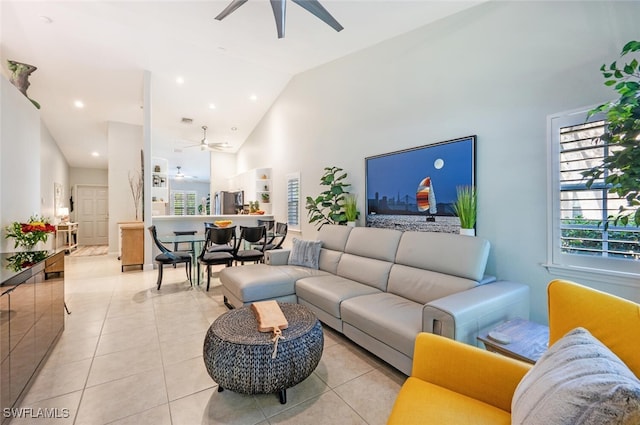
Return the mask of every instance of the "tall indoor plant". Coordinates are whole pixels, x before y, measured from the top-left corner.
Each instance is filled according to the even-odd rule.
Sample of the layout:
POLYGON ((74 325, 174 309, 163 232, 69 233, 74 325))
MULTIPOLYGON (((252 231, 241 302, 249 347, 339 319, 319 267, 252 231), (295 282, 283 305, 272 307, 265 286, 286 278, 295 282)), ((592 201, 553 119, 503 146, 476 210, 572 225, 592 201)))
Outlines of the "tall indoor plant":
MULTIPOLYGON (((630 221, 640 227, 640 157, 640 68, 638 59, 634 58, 629 62, 619 66, 616 60, 608 66, 604 64, 600 69, 605 80, 605 86, 613 87, 620 96, 617 100, 600 105, 589 112, 589 116, 599 113, 605 113, 607 125, 600 140, 608 145, 609 154, 600 164, 582 173, 587 180, 586 185, 588 189, 598 180, 604 178, 604 182, 611 192, 627 200, 627 207, 621 207, 617 215, 608 217, 605 228, 609 223, 627 225, 630 221)), ((621 57, 640 51, 640 41, 630 41, 622 48, 621 57)))
POLYGON ((324 173, 320 180, 320 185, 328 187, 315 198, 307 195, 306 202, 306 208, 308 211, 309 223, 314 224, 320 228, 325 224, 346 224, 347 220, 343 209, 343 205, 347 189, 350 184, 344 182, 348 174, 341 168, 335 167, 324 167, 324 173))
POLYGON ((457 189, 457 198, 453 206, 454 212, 459 218, 461 227, 460 234, 471 235, 475 235, 475 226, 477 214, 477 193, 474 186, 459 186, 457 189))
POLYGON ((347 221, 347 225, 351 226, 355 226, 355 223, 358 217, 357 202, 357 198, 355 194, 346 194, 343 205, 345 217, 347 221))

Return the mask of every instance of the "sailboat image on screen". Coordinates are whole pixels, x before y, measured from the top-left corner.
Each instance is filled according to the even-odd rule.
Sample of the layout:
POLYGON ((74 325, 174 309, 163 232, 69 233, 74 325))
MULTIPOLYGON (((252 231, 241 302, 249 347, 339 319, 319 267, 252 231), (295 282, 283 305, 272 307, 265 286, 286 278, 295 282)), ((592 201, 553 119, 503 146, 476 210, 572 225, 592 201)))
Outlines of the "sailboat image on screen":
POLYGON ((435 217, 432 215, 437 213, 437 208, 435 194, 433 185, 430 177, 425 177, 419 184, 417 189, 416 198, 417 207, 418 211, 423 212, 428 211, 431 215, 427 216, 425 220, 431 222, 435 221, 435 217))

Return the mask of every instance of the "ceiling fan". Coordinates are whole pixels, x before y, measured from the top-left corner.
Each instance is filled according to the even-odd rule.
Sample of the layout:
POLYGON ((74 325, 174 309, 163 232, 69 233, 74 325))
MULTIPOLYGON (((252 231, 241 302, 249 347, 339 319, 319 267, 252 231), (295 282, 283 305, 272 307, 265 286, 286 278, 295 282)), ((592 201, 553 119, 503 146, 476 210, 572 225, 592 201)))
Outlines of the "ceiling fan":
POLYGON ((183 179, 187 179, 194 178, 193 176, 186 175, 182 172, 181 168, 183 168, 180 166, 176 166, 177 170, 176 174, 172 177, 175 179, 179 180, 183 179))
POLYGON ((200 151, 211 150, 222 150, 231 148, 231 145, 227 142, 212 142, 208 141, 206 134, 207 126, 202 126, 203 132, 203 137, 200 142, 200 143, 192 145, 186 146, 184 148, 200 147, 200 151))
MULTIPOLYGON (((344 29, 340 23, 320 4, 318 0, 291 0, 339 32, 344 29)), ((284 38, 285 30, 286 0, 270 0, 271 5, 276 23, 278 38, 284 38)), ((232 2, 219 14, 214 18, 220 21, 229 15, 249 0, 232 0, 232 2)))

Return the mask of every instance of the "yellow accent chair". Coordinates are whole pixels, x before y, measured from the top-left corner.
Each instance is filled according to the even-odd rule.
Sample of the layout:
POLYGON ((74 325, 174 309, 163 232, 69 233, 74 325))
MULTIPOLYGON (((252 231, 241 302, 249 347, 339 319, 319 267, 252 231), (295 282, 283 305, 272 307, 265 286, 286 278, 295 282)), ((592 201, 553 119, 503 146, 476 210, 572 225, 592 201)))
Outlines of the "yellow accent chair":
MULTIPOLYGON (((511 424, 511 404, 515 389, 531 365, 430 333, 420 333, 416 339, 411 376, 406 381, 400 391, 388 421, 388 425, 435 424, 455 425, 460 424, 511 424)), ((576 327, 583 327, 618 356, 636 376, 640 376, 640 356, 637 351, 640 338, 640 305, 630 301, 568 281, 554 280, 547 286, 550 335, 550 345, 576 327)))

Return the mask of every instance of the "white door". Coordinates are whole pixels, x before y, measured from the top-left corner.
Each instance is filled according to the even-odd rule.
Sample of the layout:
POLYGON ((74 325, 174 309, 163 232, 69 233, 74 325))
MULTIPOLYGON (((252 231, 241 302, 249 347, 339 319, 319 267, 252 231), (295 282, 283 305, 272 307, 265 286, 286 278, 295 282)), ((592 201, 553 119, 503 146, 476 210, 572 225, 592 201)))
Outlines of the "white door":
POLYGON ((105 186, 90 186, 78 185, 76 194, 77 198, 77 209, 76 220, 78 223, 78 245, 108 245, 108 188, 105 186))

